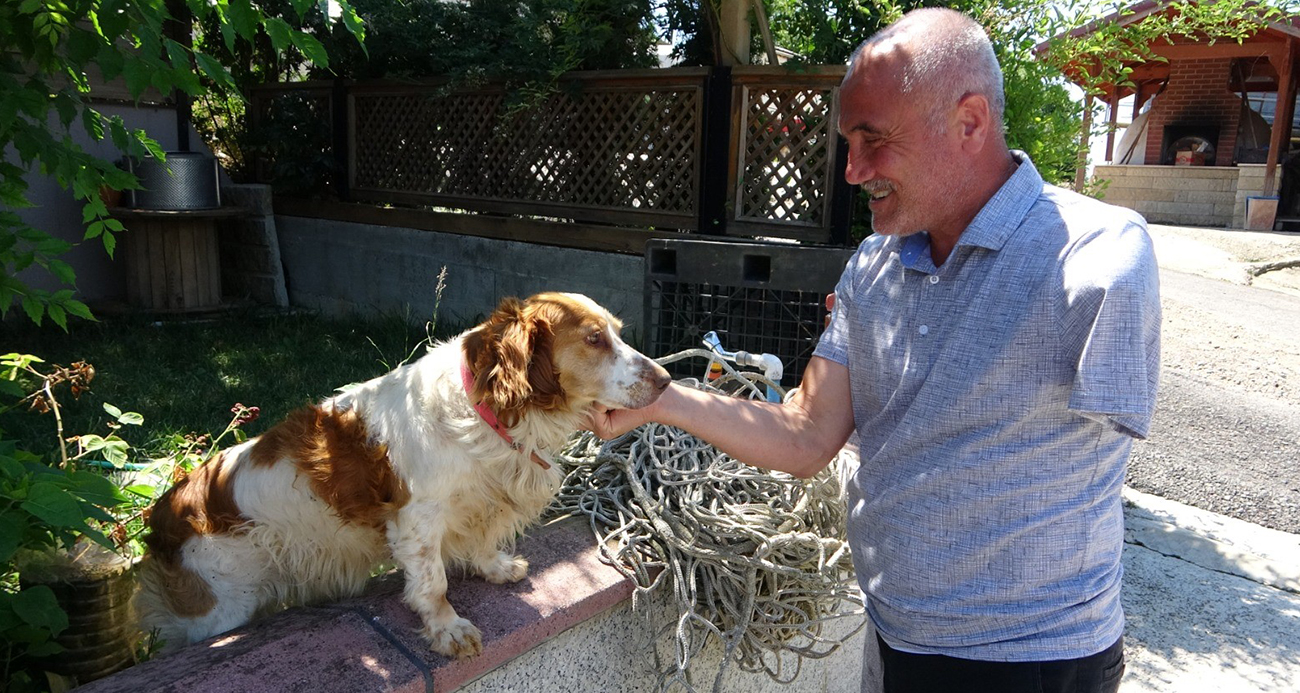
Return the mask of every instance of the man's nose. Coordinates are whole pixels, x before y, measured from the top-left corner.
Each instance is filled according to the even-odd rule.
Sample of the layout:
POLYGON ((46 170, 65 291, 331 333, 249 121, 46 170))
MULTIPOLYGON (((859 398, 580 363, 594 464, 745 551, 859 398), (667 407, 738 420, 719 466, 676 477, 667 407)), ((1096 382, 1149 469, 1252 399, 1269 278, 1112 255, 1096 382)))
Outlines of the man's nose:
POLYGON ((850 146, 847 165, 846 164, 845 177, 847 182, 852 185, 859 186, 874 177, 874 170, 870 165, 867 154, 859 148, 850 146))

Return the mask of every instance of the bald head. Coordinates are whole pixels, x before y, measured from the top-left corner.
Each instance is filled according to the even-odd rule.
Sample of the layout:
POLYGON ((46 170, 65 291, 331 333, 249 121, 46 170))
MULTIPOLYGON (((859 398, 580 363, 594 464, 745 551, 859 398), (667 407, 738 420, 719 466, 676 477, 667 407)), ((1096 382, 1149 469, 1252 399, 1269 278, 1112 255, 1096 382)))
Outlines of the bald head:
POLYGON ((896 65, 901 93, 919 102, 930 117, 930 125, 936 130, 943 127, 946 115, 965 95, 980 94, 987 100, 996 131, 1001 133, 1005 103, 1002 74, 989 39, 981 26, 965 14, 945 8, 926 8, 911 11, 901 19, 875 34, 858 47, 851 58, 844 82, 849 84, 864 61, 884 59, 896 65))

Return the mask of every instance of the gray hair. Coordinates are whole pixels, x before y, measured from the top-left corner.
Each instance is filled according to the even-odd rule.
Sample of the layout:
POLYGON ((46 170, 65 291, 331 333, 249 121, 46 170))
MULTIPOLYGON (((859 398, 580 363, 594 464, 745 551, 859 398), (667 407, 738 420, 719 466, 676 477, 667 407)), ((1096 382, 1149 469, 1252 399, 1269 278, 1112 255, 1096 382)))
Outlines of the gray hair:
POLYGON ((911 52, 911 58, 901 74, 902 93, 920 99, 928 107, 930 127, 937 132, 942 129, 948 112, 966 95, 979 94, 987 98, 996 132, 1002 132, 1005 99, 1002 73, 989 38, 980 24, 965 14, 947 8, 924 8, 911 11, 899 20, 871 36, 857 48, 850 59, 846 81, 851 77, 863 53, 888 42, 906 43, 911 52))

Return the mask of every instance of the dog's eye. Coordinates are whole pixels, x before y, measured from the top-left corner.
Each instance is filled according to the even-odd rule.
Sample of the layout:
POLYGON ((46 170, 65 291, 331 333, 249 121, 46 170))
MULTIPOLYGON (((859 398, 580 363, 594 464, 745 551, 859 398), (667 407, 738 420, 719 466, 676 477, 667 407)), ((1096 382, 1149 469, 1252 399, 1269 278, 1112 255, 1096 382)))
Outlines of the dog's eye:
POLYGON ((595 346, 599 346, 602 342, 602 334, 599 332, 592 332, 587 336, 586 341, 589 345, 595 346))

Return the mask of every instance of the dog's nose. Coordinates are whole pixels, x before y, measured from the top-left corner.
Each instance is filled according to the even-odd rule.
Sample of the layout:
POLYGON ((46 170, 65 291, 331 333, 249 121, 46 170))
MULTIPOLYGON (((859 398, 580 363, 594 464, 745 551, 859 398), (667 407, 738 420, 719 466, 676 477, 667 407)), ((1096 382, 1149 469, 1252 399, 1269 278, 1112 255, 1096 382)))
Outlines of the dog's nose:
POLYGON ((661 366, 652 363, 654 370, 652 376, 651 381, 656 391, 662 391, 667 388, 671 381, 671 375, 661 366))

